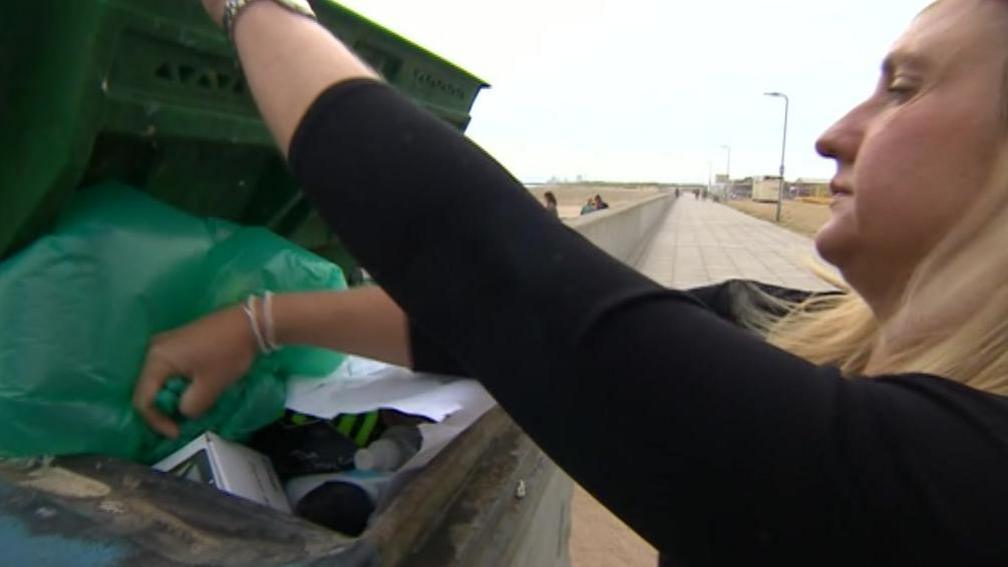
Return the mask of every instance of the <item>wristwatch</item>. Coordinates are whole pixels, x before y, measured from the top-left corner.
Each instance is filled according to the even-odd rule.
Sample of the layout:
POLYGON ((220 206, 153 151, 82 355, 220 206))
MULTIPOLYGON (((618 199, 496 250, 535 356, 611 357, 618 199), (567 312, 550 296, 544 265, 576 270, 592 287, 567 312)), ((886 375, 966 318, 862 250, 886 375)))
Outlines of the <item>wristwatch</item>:
MULTIPOLYGON (((225 4, 223 16, 223 26, 232 43, 234 39, 234 26, 237 19, 245 8, 257 0, 227 0, 225 4)), ((308 0, 271 0, 276 4, 294 13, 304 16, 313 20, 318 20, 308 0)))

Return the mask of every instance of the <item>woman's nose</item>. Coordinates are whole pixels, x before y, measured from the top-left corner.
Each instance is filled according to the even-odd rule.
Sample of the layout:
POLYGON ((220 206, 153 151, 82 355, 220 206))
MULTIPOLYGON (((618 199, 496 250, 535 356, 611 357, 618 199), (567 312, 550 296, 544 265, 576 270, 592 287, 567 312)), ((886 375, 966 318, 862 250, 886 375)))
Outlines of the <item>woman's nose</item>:
POLYGON ((817 140, 815 146, 816 151, 823 157, 833 159, 842 163, 850 163, 855 160, 864 134, 866 119, 866 105, 862 104, 853 109, 824 132, 817 140))

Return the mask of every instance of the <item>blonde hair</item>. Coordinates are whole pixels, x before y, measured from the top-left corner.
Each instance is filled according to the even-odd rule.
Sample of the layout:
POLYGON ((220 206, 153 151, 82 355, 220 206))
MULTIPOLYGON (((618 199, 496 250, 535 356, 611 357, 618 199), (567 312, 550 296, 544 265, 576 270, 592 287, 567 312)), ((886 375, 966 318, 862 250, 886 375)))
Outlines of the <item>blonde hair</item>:
POLYGON ((919 372, 942 376, 991 393, 1008 395, 1008 164, 1004 164, 992 177, 991 189, 982 192, 968 212, 920 262, 905 287, 898 309, 884 323, 879 321, 866 302, 857 293, 822 269, 819 275, 844 291, 839 295, 817 296, 798 304, 766 299, 785 315, 772 318, 765 309, 750 310, 746 318, 750 326, 764 333, 769 342, 817 364, 837 366, 846 376, 919 372))

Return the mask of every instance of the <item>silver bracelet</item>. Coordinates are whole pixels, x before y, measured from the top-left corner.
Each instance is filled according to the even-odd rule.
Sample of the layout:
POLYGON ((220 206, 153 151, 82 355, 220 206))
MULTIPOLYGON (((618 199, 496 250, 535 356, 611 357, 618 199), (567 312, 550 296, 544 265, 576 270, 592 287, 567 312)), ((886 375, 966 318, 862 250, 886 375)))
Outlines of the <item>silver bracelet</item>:
POLYGON ((256 340, 259 350, 261 354, 267 354, 271 352, 268 347, 261 332, 256 314, 255 303, 256 296, 252 293, 247 299, 242 308, 249 322, 251 330, 256 340))
POLYGON ((275 329, 272 306, 273 293, 267 290, 264 294, 262 302, 262 311, 264 327, 264 341, 270 352, 274 352, 280 349, 276 339, 275 329))

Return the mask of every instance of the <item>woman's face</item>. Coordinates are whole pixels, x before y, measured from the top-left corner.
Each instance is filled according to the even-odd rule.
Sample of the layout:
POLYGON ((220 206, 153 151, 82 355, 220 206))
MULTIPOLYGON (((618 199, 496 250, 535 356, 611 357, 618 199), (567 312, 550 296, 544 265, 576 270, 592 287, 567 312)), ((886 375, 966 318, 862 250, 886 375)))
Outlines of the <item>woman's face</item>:
POLYGON ((871 96, 830 128, 817 142, 818 152, 837 161, 837 173, 832 182, 831 220, 816 235, 816 245, 822 257, 839 267, 849 283, 862 294, 877 313, 899 297, 912 270, 965 211, 985 187, 1005 138, 1005 65, 1008 60, 1008 4, 1000 0, 945 0, 921 14, 894 46, 885 61, 878 86, 871 96))

